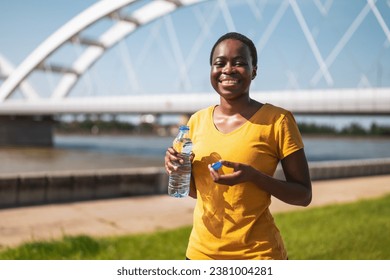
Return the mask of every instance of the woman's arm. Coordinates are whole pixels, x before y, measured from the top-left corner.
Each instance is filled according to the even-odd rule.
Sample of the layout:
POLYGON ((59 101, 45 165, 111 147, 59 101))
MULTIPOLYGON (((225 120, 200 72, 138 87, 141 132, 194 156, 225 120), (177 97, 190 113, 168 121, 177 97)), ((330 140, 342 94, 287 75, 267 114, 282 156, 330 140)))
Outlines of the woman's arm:
POLYGON ((259 186, 259 187, 273 196, 289 204, 305 206, 310 204, 312 197, 312 189, 308 166, 305 154, 303 148, 282 159, 282 165, 284 173, 285 173, 286 181, 279 180, 265 174, 255 169, 250 165, 222 160, 221 163, 226 166, 234 169, 233 173, 224 175, 220 174, 209 166, 211 177, 212 175, 214 181, 219 184, 233 185, 249 181, 259 186))

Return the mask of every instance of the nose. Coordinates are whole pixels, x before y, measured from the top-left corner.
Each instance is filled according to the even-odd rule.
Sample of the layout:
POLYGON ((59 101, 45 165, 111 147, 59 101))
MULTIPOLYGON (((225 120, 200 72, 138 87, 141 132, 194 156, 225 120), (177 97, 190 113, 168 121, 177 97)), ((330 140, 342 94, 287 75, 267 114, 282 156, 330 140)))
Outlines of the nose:
POLYGON ((225 64, 223 68, 223 73, 229 74, 233 72, 234 70, 234 69, 233 65, 229 62, 225 64))

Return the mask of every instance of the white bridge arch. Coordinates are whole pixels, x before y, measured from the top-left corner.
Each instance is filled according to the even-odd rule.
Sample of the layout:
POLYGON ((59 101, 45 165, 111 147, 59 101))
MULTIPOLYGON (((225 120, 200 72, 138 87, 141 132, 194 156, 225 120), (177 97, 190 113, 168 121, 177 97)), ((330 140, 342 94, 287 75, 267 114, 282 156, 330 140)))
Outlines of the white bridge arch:
MULTIPOLYGON (((103 55, 106 50, 110 48, 139 27, 182 7, 204 1, 205 0, 158 0, 150 2, 134 11, 131 15, 120 15, 121 9, 137 3, 137 0, 104 0, 98 2, 75 17, 59 29, 48 38, 29 55, 4 83, 0 89, 0 103, 8 98, 12 93, 32 71, 49 69, 51 71, 61 72, 63 76, 50 98, 57 99, 65 97, 81 76, 103 55), (86 49, 73 64, 71 68, 66 68, 55 65, 48 65, 44 63, 46 59, 61 46, 68 42, 79 42, 77 43, 88 45, 86 49), (115 25, 103 34, 95 41, 77 36, 81 31, 105 17, 109 17, 118 21, 115 25)), ((23 91, 24 97, 29 100, 34 100, 39 99, 39 95, 32 91, 23 91)))
MULTIPOLYGON (((136 96, 116 98, 104 97, 84 97, 75 99, 67 96, 71 90, 88 69, 111 48, 140 27, 149 23, 182 7, 206 1, 207 0, 156 0, 152 1, 120 0, 102 0, 78 15, 59 29, 39 46, 9 75, 0 88, 0 114, 18 114, 31 115, 66 113, 102 113, 106 112, 131 113, 175 113, 179 110, 193 111, 215 100, 215 96, 211 97, 201 93, 190 95, 161 94, 157 96, 136 96), (47 70, 61 74, 61 78, 54 88, 49 98, 43 98, 34 90, 23 90, 22 86, 33 71, 47 70), (48 57, 68 42, 86 46, 85 50, 81 53, 71 66, 49 64, 48 57), (117 23, 94 40, 82 36, 80 32, 104 18, 110 18, 117 23), (19 86, 22 90, 23 100, 9 98, 19 86), (134 7, 131 13, 120 13, 127 7, 134 7), (183 107, 183 103, 190 103, 191 106, 183 107)), ((363 88, 312 90, 301 90, 294 88, 281 92, 252 92, 262 100, 272 102, 285 107, 293 111, 311 113, 337 113, 390 114, 390 87, 377 88, 368 86, 363 88)), ((322 77, 327 85, 332 85, 334 81, 330 68, 342 50, 368 15, 374 16, 378 26, 387 41, 387 50, 390 43, 390 34, 388 20, 378 8, 380 1, 372 0, 362 0, 363 4, 357 15, 343 33, 327 57, 320 50, 313 31, 309 27, 301 9, 302 4, 296 0, 280 0, 276 5, 277 9, 265 29, 260 39, 255 39, 260 53, 263 49, 288 10, 295 16, 302 34, 318 67, 311 80, 315 85, 322 77)), ((235 1, 223 0, 216 0, 229 31, 235 30, 235 22, 226 4, 235 1)), ((313 4, 317 7, 321 14, 327 14, 334 0, 312 0, 313 4)), ((256 8, 255 0, 241 0, 240 3, 245 3, 250 7, 256 8)), ((290 82, 294 84, 296 77, 292 73, 290 82)), ((272 1, 262 0, 258 3, 275 3, 272 1)), ((260 13, 255 8, 252 13, 260 13)))
MULTIPOLYGON (((0 80, 5 80, 12 74, 15 69, 15 68, 5 57, 0 54, 0 80)), ((25 96, 36 96, 37 94, 32 86, 26 81, 21 81, 20 83, 20 87, 25 96)))

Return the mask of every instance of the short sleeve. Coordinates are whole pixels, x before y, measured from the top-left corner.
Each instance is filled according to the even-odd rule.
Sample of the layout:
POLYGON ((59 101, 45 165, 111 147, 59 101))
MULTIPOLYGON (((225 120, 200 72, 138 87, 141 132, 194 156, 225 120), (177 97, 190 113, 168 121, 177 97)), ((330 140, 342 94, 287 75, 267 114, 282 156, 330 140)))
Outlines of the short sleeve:
POLYGON ((294 152, 303 148, 304 146, 300 132, 294 117, 291 112, 287 112, 281 120, 279 124, 278 130, 278 156, 281 160, 294 152))
POLYGON ((194 136, 193 134, 195 130, 195 127, 194 126, 196 121, 194 120, 195 116, 193 115, 191 115, 191 116, 187 123, 187 126, 189 126, 189 135, 192 140, 194 136))

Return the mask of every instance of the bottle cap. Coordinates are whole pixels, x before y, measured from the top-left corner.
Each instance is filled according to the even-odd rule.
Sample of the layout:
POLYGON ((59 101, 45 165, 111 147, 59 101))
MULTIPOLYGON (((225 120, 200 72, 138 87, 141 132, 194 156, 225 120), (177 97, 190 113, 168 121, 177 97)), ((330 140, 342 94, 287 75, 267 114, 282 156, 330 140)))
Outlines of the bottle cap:
POLYGON ((215 170, 217 170, 221 168, 222 167, 222 163, 219 161, 214 163, 210 166, 215 170))
POLYGON ((179 128, 179 130, 189 130, 189 126, 185 125, 181 125, 179 128))

